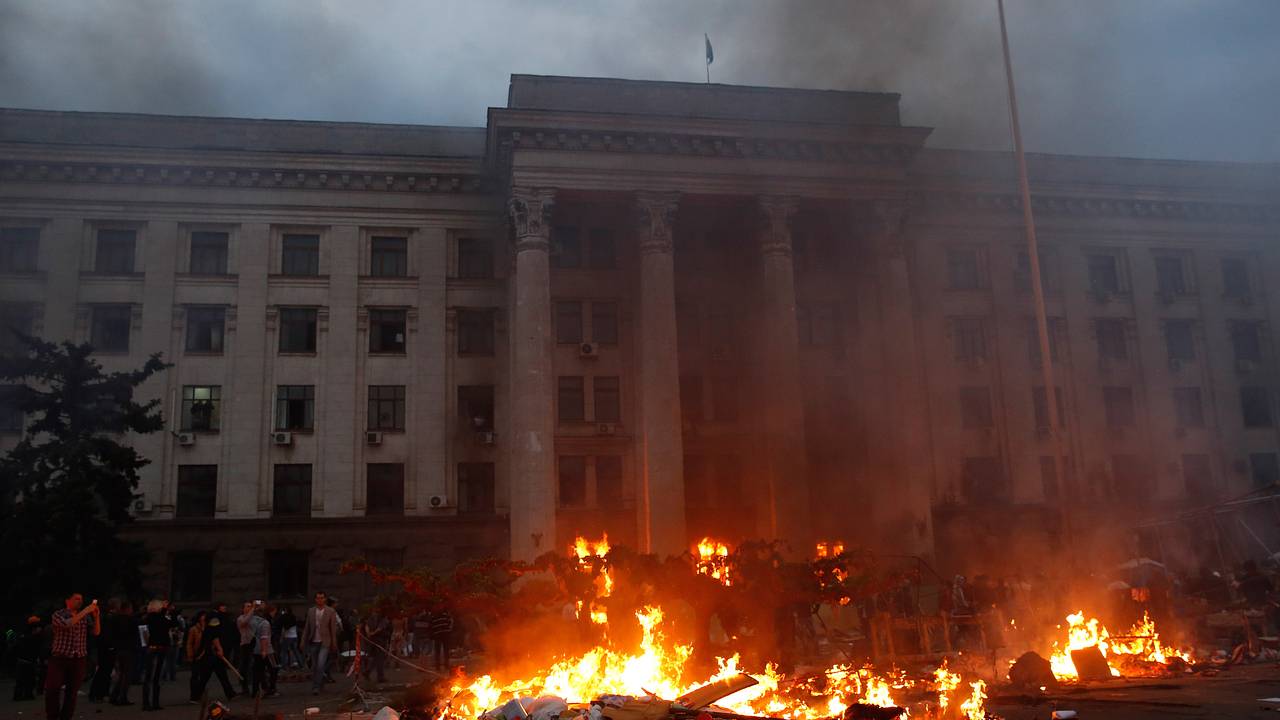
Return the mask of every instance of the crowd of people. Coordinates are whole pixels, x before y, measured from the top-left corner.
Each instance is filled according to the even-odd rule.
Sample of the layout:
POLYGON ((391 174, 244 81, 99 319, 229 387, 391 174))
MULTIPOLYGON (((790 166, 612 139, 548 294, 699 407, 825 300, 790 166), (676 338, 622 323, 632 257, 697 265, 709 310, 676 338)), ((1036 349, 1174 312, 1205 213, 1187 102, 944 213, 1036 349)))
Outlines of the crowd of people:
POLYGON ((87 603, 79 592, 67 596, 62 607, 45 620, 33 614, 23 626, 7 633, 5 649, 16 680, 13 701, 33 700, 43 692, 48 720, 69 720, 74 716, 77 694, 86 683, 87 701, 122 706, 134 705, 134 686, 138 686, 142 711, 160 710, 160 686, 177 681, 179 667, 190 669, 188 701, 201 703, 211 680, 215 679, 225 699, 277 695, 280 673, 308 674, 312 693, 318 695, 358 658, 363 679, 385 683, 389 658, 429 658, 437 670, 448 670, 454 629, 453 614, 444 609, 413 615, 389 616, 375 608, 362 619, 323 592, 315 592, 312 605, 296 616, 291 606, 246 600, 236 615, 222 601, 204 610, 182 612, 167 600, 157 599, 137 607, 128 600, 113 599, 100 606, 96 599, 87 603))

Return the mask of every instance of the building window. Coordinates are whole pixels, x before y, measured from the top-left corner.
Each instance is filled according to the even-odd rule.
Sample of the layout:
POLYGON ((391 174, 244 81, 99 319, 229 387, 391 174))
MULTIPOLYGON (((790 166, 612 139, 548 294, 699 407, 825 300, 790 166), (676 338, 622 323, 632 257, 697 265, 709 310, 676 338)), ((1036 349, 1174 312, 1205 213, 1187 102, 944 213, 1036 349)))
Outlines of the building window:
POLYGON ((280 308, 279 313, 279 353, 315 353, 317 348, 317 310, 310 308, 280 308))
POLYGON ((404 465, 400 463, 368 463, 367 468, 366 515, 402 515, 404 511, 404 465))
POLYGON ((575 226, 553 226, 550 232, 550 258, 552 267, 564 269, 577 268, 582 267, 582 250, 579 229, 575 226))
POLYGON ((21 386, 13 385, 0 385, 0 432, 9 433, 20 433, 24 430, 25 416, 22 410, 18 405, 16 394, 21 386))
POLYGON ((584 380, 583 376, 559 376, 558 381, 557 408, 558 420, 562 423, 581 422, 585 420, 585 403, 584 380))
POLYGON ((616 302, 594 301, 591 304, 591 319, 592 339, 595 343, 607 345, 617 345, 619 336, 618 323, 618 306, 616 302))
POLYGON ((1237 363, 1259 363, 1262 358, 1262 340, 1261 323, 1253 321, 1239 321, 1232 323, 1230 332, 1235 359, 1237 363))
POLYGON ((1206 504, 1215 501, 1217 494, 1217 490, 1214 485, 1210 457, 1206 454, 1184 454, 1181 459, 1185 492, 1188 498, 1198 503, 1206 504))
POLYGON ((0 355, 25 354, 28 349, 21 336, 30 336, 34 335, 35 311, 32 305, 24 303, 0 303, 0 355))
POLYGON ((986 338, 986 324, 984 318, 965 318, 957 317, 950 320, 954 346, 954 360, 967 363, 985 361, 987 357, 986 338))
POLYGON ((282 241, 282 251, 281 274, 291 276, 319 276, 319 247, 320 239, 318 235, 310 234, 284 234, 282 241))
POLYGON ((400 309, 393 310, 383 309, 370 309, 369 314, 369 352, 373 354, 404 354, 406 350, 406 333, 407 311, 400 309))
POLYGON ((975 248, 953 248, 947 248, 947 259, 948 287, 952 290, 979 290, 985 287, 979 251, 975 248))
POLYGON ((476 385, 474 386, 458 386, 457 390, 458 410, 460 419, 464 426, 478 432, 486 432, 493 431, 495 427, 495 412, 494 385, 476 385))
POLYGON ((1162 255, 1155 257, 1154 261, 1157 283, 1157 294, 1163 298, 1173 298, 1192 294, 1194 285, 1190 273, 1191 257, 1183 255, 1162 255))
POLYGON ((287 550, 267 551, 267 575, 268 597, 274 600, 283 600, 288 599, 299 600, 308 598, 309 553, 305 551, 287 550))
MULTIPOLYGON (((1025 251, 1019 251, 1017 255, 1014 276, 1014 282, 1016 290, 1026 293, 1032 291, 1032 279, 1029 253, 1025 251)), ((1058 290, 1056 268, 1053 263, 1051 254, 1042 250, 1039 254, 1039 265, 1043 290, 1045 294, 1056 294, 1058 290)))
POLYGON ((616 245, 613 232, 607 228, 594 228, 589 232, 588 263, 590 268, 601 270, 613 269, 616 264, 616 245))
POLYGON ((406 277, 408 273, 407 260, 407 237, 375 236, 371 238, 371 255, 370 274, 375 277, 406 277))
POLYGON ((1007 498, 1003 471, 999 458, 990 456, 964 458, 962 462, 961 487, 963 497, 967 503, 974 504, 997 503, 1004 502, 1007 498))
POLYGON ((1269 427, 1273 425, 1270 395, 1269 389, 1264 387, 1240 387, 1240 393, 1243 423, 1246 428, 1256 428, 1269 427))
POLYGON ((484 309, 459 309, 456 314, 458 335, 458 353, 462 355, 471 355, 492 356, 494 352, 494 314, 492 310, 484 309))
MULTIPOLYGON (((1039 461, 1042 489, 1046 501, 1055 502, 1059 500, 1062 494, 1062 486, 1058 479, 1057 467, 1052 456, 1040 456, 1039 461)), ((1061 460, 1064 473, 1069 480, 1074 476, 1068 457, 1061 460)))
POLYGON ((1127 503, 1142 504, 1150 501, 1150 485, 1148 481, 1148 474, 1137 455, 1129 454, 1118 454, 1112 456, 1112 494, 1114 498, 1127 503))
POLYGON ((621 419, 620 379, 616 376, 598 376, 592 378, 594 417, 596 422, 618 423, 621 419))
MULTIPOLYGON (((1065 320, 1060 317, 1046 317, 1049 339, 1051 359, 1055 363, 1059 361, 1061 354, 1060 349, 1065 341, 1065 320)), ((1041 360, 1041 351, 1037 321, 1034 317, 1028 320, 1029 357, 1032 363, 1038 365, 1041 360)))
POLYGON ((91 322, 90 343, 98 352, 111 353, 125 353, 129 351, 132 320, 132 307, 128 305, 97 305, 92 308, 91 322))
POLYGON ((16 274, 36 272, 40 231, 39 227, 2 227, 0 231, 0 273, 16 274))
POLYGON ((1175 409, 1175 416, 1177 427, 1184 428, 1202 427, 1205 422, 1201 391, 1200 387, 1190 386, 1173 388, 1173 397, 1175 409))
POLYGON ((1115 253, 1089 253, 1087 257, 1087 262, 1090 291, 1096 295, 1102 297, 1121 294, 1123 290, 1119 258, 1115 253))
POLYGON ((1193 323, 1189 320, 1166 320, 1164 326, 1167 354, 1169 361, 1188 362, 1195 360, 1195 350, 1193 336, 1193 323))
POLYGON ((1099 356, 1101 360, 1124 361, 1128 359, 1125 319, 1115 318, 1099 318, 1094 321, 1099 356))
POLYGON ((274 517, 287 516, 296 516, 309 517, 311 512, 312 486, 312 466, 308 464, 276 464, 274 468, 273 497, 272 513, 274 517))
POLYGON ((577 344, 583 341, 583 318, 582 303, 578 301, 556 301, 555 306, 555 323, 557 344, 577 344))
POLYGON ((213 553, 205 552, 184 551, 172 554, 170 599, 176 602, 206 602, 213 599, 213 553))
POLYGON ((1107 428, 1119 428, 1132 427, 1135 423, 1135 414, 1133 393, 1131 387, 1103 387, 1103 395, 1107 428))
POLYGON ((1249 263, 1245 258, 1222 258, 1221 266, 1222 272, 1223 293, 1224 297, 1239 300, 1243 300, 1252 298, 1251 278, 1249 270, 1249 263))
POLYGON ((375 431, 401 431, 405 430, 406 390, 405 386, 393 385, 370 385, 369 389, 368 402, 368 429, 375 431))
POLYGON ((185 385, 182 390, 181 430, 186 431, 199 431, 206 432, 220 430, 220 386, 207 386, 185 385))
POLYGON ((729 422, 738 421, 740 413, 740 390, 735 378, 731 376, 719 375, 712 375, 710 382, 711 397, 713 416, 716 421, 729 422))
POLYGON ((458 277, 464 279, 489 279, 493 277, 493 267, 494 263, 492 243, 488 238, 462 237, 458 239, 458 277))
POLYGON ((277 390, 276 417, 276 430, 295 431, 309 431, 313 429, 314 420, 315 388, 311 385, 280 385, 277 390))
POLYGON ((700 422, 705 418, 703 407, 703 385, 701 376, 684 375, 679 378, 679 387, 681 410, 683 421, 695 423, 700 422))
POLYGON ((228 233, 224 232, 200 231, 192 231, 190 240, 191 246, 189 272, 196 275, 226 275, 228 270, 228 233))
POLYGON ((799 336, 799 342, 802 346, 821 347, 836 347, 840 345, 837 305, 831 303, 825 303, 797 307, 797 321, 799 336))
POLYGON ((596 506, 600 508, 615 509, 621 508, 623 503, 623 484, 622 457, 617 455, 596 456, 595 461, 596 506))
POLYGON ((216 510, 217 476, 217 465, 178 465, 176 515, 180 518, 213 518, 216 510))
POLYGON ((123 229, 100 229, 97 233, 97 239, 95 261, 95 272, 102 274, 132 274, 135 269, 135 257, 136 231, 123 229))
POLYGON ((223 353, 225 319, 225 307, 188 307, 186 313, 186 337, 185 350, 189 353, 208 353, 219 354, 223 353))
POLYGON ((457 467, 458 493, 458 513, 464 515, 492 515, 495 510, 495 476, 493 463, 459 463, 457 467))
POLYGON ((1249 462, 1252 482, 1256 488, 1264 488, 1273 486, 1280 482, 1280 461, 1275 453, 1250 453, 1249 462))
POLYGON ((577 508, 584 507, 587 501, 586 470, 586 458, 582 456, 560 456, 558 465, 559 507, 564 508, 577 508))
MULTIPOLYGON (((1048 429, 1049 425, 1049 414, 1047 406, 1047 400, 1044 386, 1036 386, 1032 388, 1034 415, 1036 427, 1048 429)), ((1055 387, 1054 397, 1057 411, 1058 427, 1066 427, 1066 412, 1062 387, 1055 387)))
POLYGON ((994 425, 990 391, 988 387, 982 386, 980 387, 960 387, 959 392, 960 407, 963 427, 969 429, 979 429, 990 428, 994 425))

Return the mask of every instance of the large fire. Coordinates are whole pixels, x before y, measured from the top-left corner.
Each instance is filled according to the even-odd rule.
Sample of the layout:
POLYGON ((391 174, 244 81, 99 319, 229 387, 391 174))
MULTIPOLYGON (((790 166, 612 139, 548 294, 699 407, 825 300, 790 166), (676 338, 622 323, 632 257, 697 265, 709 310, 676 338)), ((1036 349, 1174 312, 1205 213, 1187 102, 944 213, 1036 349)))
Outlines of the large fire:
POLYGON ((1067 639, 1065 644, 1054 642, 1050 661, 1054 675, 1060 680, 1078 680, 1079 674, 1071 657, 1072 651, 1096 646, 1107 661, 1112 676, 1121 677, 1126 666, 1139 668, 1151 664, 1167 665, 1176 658, 1188 662, 1192 659, 1189 651, 1172 648, 1162 643, 1154 623, 1147 614, 1124 635, 1114 635, 1096 618, 1087 619, 1082 611, 1067 616, 1067 639))
MULTIPOLYGON (((441 720, 471 720, 514 699, 555 696, 572 705, 585 705, 605 695, 673 700, 701 686, 743 675, 739 657, 717 658, 718 670, 710 677, 695 677, 691 665, 692 647, 671 641, 664 633, 664 613, 659 607, 646 607, 634 615, 642 634, 636 648, 596 646, 581 654, 555 660, 545 668, 522 677, 504 677, 499 670, 475 678, 460 674, 453 679, 452 701, 441 720)), ((965 697, 960 676, 940 667, 931 682, 912 680, 900 671, 881 673, 869 667, 838 665, 800 676, 783 676, 773 664, 750 674, 757 683, 718 700, 714 706, 739 715, 762 715, 808 720, 837 717, 856 702, 884 707, 898 706, 903 692, 910 689, 936 693, 936 699, 924 708, 929 717, 956 717, 974 720, 984 718, 985 686, 980 682, 969 683, 970 693, 965 697)), ((579 537, 570 551, 585 572, 595 573, 596 597, 608 597, 614 588, 605 559, 610 549, 606 539, 593 543, 579 537)), ((697 547, 697 568, 728 586, 727 545, 707 538, 697 547)), ((592 620, 605 626, 623 620, 592 610, 592 620)))

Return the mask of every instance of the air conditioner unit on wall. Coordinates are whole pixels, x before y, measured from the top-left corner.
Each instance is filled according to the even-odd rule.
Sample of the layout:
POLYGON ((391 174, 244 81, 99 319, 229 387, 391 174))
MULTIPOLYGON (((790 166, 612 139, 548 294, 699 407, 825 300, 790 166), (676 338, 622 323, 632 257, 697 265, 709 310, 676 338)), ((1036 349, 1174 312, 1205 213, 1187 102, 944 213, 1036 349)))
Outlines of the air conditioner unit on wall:
POLYGON ((366 432, 366 443, 369 445, 378 445, 382 444, 383 438, 383 433, 376 431, 366 432))
POLYGON ((150 513, 152 510, 152 506, 149 500, 144 497, 139 497, 134 500, 133 509, 135 513, 150 513))
POLYGON ((476 433, 477 441, 482 445, 494 445, 496 442, 496 433, 492 431, 480 431, 476 433))
POLYGON ((429 499, 429 507, 433 509, 441 509, 451 507, 447 497, 443 495, 432 495, 429 499))
POLYGON ((176 433, 177 443, 182 446, 190 446, 194 445, 196 441, 196 437, 194 433, 186 432, 176 433))
POLYGON ((595 358, 599 357, 599 348, 598 344, 590 342, 585 342, 580 344, 579 355, 582 358, 595 358))
POLYGON ((288 432, 277 431, 272 433, 272 444, 280 446, 288 446, 292 445, 293 439, 292 433, 288 432))
POLYGON ((597 435, 611 436, 616 434, 617 426, 613 423, 597 423, 596 432, 597 435))

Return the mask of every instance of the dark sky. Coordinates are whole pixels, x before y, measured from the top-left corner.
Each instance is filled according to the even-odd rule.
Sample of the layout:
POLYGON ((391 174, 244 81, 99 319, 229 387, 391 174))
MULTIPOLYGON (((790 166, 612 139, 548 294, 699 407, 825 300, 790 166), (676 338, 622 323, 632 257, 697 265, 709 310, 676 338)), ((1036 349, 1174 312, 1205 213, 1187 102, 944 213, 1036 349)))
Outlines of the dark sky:
MULTIPOLYGON (((932 146, 1006 149, 1009 142, 994 0, 453 0, 0 0, 0 105, 13 107, 470 125, 483 125, 487 106, 504 104, 510 72, 697 81, 704 80, 702 32, 709 32, 717 55, 711 74, 714 82, 901 92, 905 122, 935 127, 932 146)), ((1007 0, 1027 147, 1030 151, 1280 162, 1280 0, 1007 0)))

